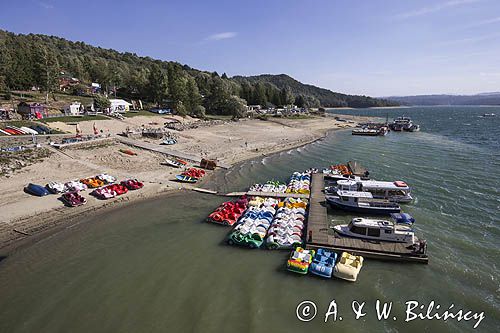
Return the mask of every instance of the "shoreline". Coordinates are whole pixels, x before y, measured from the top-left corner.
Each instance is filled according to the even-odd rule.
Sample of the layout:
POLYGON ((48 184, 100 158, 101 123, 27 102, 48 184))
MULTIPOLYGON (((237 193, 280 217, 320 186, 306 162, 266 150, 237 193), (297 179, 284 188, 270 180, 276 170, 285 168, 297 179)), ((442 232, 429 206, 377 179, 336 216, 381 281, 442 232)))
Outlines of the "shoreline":
MULTIPOLYGON (((126 196, 107 201, 92 200, 91 204, 74 208, 70 208, 61 206, 40 212, 32 212, 8 223, 10 230, 2 230, 4 238, 0 247, 0 256, 9 256, 17 251, 36 243, 54 234, 78 224, 78 220, 93 214, 100 215, 130 204, 134 204, 163 197, 167 197, 185 191, 191 191, 193 187, 201 187, 215 177, 216 173, 225 171, 220 169, 210 173, 199 183, 193 186, 176 183, 172 184, 170 180, 158 183, 150 183, 146 182, 145 191, 129 192, 126 196), (21 229, 16 232, 16 225, 23 225, 21 229)), ((311 137, 272 146, 257 153, 249 153, 235 157, 231 164, 231 168, 249 160, 268 156, 292 149, 305 146, 325 138, 330 132, 346 130, 350 128, 332 127, 314 131, 311 137)))

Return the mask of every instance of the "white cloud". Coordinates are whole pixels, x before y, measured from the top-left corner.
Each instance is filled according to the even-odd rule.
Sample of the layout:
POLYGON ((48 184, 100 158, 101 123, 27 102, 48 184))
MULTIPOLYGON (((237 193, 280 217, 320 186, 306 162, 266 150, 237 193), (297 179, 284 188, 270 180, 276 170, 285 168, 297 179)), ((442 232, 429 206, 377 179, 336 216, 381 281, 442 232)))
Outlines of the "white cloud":
POLYGON ((486 35, 471 37, 461 39, 451 40, 445 41, 438 44, 439 45, 444 46, 449 45, 453 45, 467 43, 473 43, 492 39, 496 39, 500 37, 500 33, 493 33, 495 34, 490 34, 486 35))
POLYGON ((237 33, 235 32, 221 32, 223 33, 219 33, 213 34, 204 39, 206 40, 217 41, 219 41, 220 40, 233 38, 237 36, 237 33))
POLYGON ((37 1, 38 5, 46 9, 51 9, 55 7, 52 4, 44 2, 38 1, 38 3, 37 1))
POLYGON ((481 26, 495 23, 500 22, 500 16, 498 17, 487 19, 480 21, 474 22, 466 26, 466 28, 472 28, 481 26))
POLYGON ((410 11, 396 15, 397 18, 402 19, 410 18, 424 15, 429 14, 443 10, 449 8, 455 7, 457 6, 480 1, 481 0, 452 0, 444 2, 435 4, 435 5, 424 7, 411 11, 410 11))

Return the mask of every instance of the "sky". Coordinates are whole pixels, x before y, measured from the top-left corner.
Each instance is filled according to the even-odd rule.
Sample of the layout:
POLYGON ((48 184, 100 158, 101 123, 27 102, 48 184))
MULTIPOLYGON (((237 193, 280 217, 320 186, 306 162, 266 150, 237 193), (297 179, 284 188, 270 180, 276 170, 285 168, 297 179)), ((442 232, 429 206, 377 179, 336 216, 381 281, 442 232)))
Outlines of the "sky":
POLYGON ((71 40, 164 60, 173 60, 202 70, 215 71, 229 75, 287 74, 301 81, 343 93, 384 96, 447 93, 466 94, 500 91, 500 0, 368 0, 348 1, 326 0, 265 0, 133 1, 129 0, 111 1, 26 0, 22 1, 0 0, 0 29, 18 33, 36 33, 59 36, 71 40))

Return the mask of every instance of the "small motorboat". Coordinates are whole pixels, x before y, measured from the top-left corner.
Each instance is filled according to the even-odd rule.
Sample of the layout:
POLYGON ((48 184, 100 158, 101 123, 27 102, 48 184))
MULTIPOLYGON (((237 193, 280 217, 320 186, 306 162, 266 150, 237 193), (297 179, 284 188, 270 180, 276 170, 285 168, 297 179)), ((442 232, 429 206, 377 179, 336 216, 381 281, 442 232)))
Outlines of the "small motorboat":
POLYGON ((53 194, 61 193, 65 191, 65 189, 64 184, 57 182, 51 182, 46 185, 46 188, 53 194))
POLYGON ((325 188, 325 193, 330 194, 335 194, 339 190, 347 191, 370 192, 375 199, 384 199, 395 202, 402 203, 409 203, 414 199, 411 195, 411 188, 403 181, 394 181, 394 182, 370 180, 364 180, 358 177, 358 178, 346 180, 337 180, 336 186, 329 186, 325 188))
POLYGON ((76 191, 74 192, 68 192, 62 195, 61 200, 69 206, 72 207, 80 206, 86 204, 87 200, 76 191))
POLYGON ((287 262, 287 270, 297 273, 302 274, 307 274, 310 265, 312 261, 312 259, 315 254, 315 250, 306 250, 300 247, 298 247, 291 253, 290 257, 287 262))
POLYGON ((377 136, 379 135, 379 131, 377 129, 363 128, 356 128, 351 131, 352 135, 367 136, 377 136))
POLYGON ((372 194, 369 192, 350 191, 338 190, 335 194, 331 195, 327 194, 325 197, 327 202, 334 208, 337 208, 346 211, 366 214, 385 215, 389 215, 392 213, 399 213, 401 210, 400 206, 395 202, 383 199, 374 199, 372 194))
POLYGON ((117 195, 117 193, 111 188, 107 186, 102 188, 96 189, 90 193, 92 194, 92 195, 99 199, 104 200, 116 197, 117 195))
POLYGON ((353 282, 357 280, 357 277, 362 267, 363 261, 363 256, 357 256, 350 254, 346 252, 343 252, 338 263, 335 265, 333 275, 338 278, 353 282))
POLYGON ((141 189, 144 185, 144 184, 136 179, 125 179, 127 180, 123 180, 120 184, 124 186, 129 190, 134 190, 141 189))
POLYGON ((485 113, 481 116, 484 117, 494 117, 497 115, 494 113, 485 113))
POLYGON ((358 217, 352 219, 349 224, 337 225, 333 227, 335 232, 342 236, 362 239, 386 242, 392 242, 414 244, 420 241, 418 239, 415 235, 412 226, 415 220, 412 216, 406 213, 397 213, 392 215, 391 213, 392 221, 384 220, 370 219, 358 217))
POLYGON ((50 192, 43 186, 31 183, 29 183, 24 189, 26 193, 28 193, 32 195, 41 197, 50 194, 50 192))
POLYGON ((171 138, 169 139, 165 139, 160 143, 163 145, 172 145, 177 143, 177 140, 175 139, 171 139, 171 138))
POLYGON ((191 183, 195 183, 199 180, 196 178, 192 177, 182 174, 181 175, 177 175, 175 176, 177 180, 181 182, 191 183))
POLYGON ((165 160, 164 164, 177 168, 179 168, 183 166, 185 166, 186 165, 176 160, 165 159, 165 160))
POLYGON ((309 268, 309 272, 316 275, 327 278, 331 278, 332 276, 334 267, 336 262, 337 256, 336 252, 329 251, 321 248, 317 250, 317 251, 309 268))

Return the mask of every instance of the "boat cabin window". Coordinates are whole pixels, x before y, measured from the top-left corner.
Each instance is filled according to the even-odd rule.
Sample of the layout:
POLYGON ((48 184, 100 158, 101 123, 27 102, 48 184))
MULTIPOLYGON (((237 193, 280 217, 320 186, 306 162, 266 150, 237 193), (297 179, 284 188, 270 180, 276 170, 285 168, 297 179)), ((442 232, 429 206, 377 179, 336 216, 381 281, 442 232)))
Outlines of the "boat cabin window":
POLYGON ((380 229, 370 228, 368 228, 368 236, 375 237, 380 237, 380 229))
POLYGON ((392 230, 384 230, 385 234, 391 234, 392 232, 392 230))
POLYGON ((350 230, 353 234, 354 233, 362 235, 366 235, 366 228, 354 226, 353 227, 352 225, 350 230))
POLYGON ((344 201, 348 201, 350 199, 347 197, 342 197, 343 202, 344 201))

